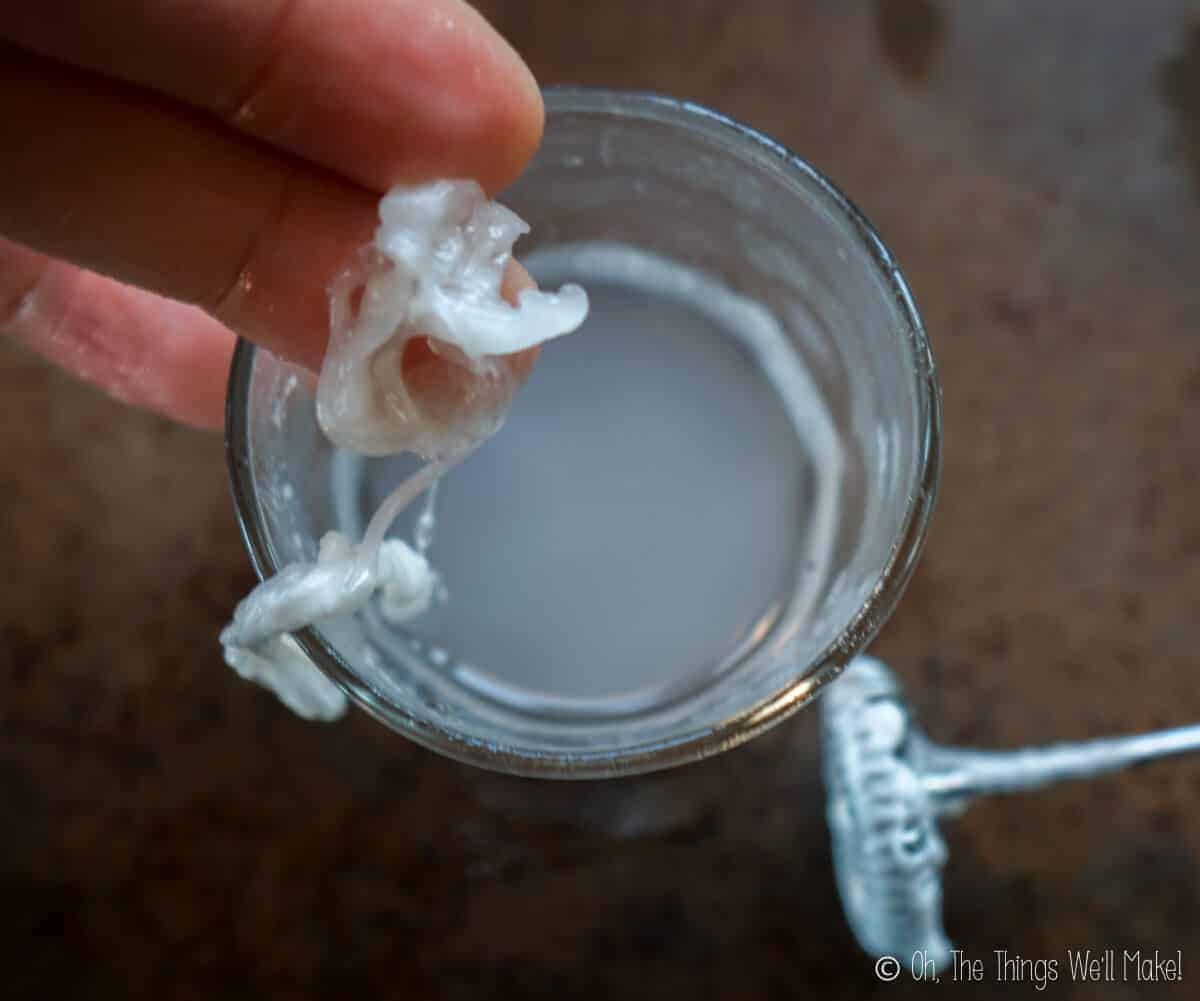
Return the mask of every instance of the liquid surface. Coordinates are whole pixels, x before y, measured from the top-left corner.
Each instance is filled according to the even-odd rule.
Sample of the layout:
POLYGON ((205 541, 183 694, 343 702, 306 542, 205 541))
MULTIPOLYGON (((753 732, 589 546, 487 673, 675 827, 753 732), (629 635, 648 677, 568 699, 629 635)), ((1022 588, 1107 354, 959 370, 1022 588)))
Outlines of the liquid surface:
MULTIPOLYGON (((436 534, 429 555, 451 597, 405 628, 439 665, 468 664, 476 688, 513 687, 539 696, 588 699, 622 694, 714 673, 728 657, 761 637, 794 590, 809 522, 813 486, 811 464, 788 408, 750 350, 718 322, 674 297, 655 297, 582 273, 567 275, 556 269, 550 280, 579 280, 591 297, 591 313, 579 333, 547 347, 498 435, 439 483, 436 534)), ((362 463, 353 518, 366 517, 413 465, 406 459, 382 459, 362 463)), ((395 529, 411 539, 422 507, 414 504, 395 529)))

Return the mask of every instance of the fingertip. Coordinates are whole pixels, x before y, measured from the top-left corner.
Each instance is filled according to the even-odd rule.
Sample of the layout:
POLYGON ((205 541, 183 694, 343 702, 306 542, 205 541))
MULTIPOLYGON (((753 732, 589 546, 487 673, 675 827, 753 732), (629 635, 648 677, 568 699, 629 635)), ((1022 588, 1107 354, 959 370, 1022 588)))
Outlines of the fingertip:
POLYGON ((512 45, 493 28, 479 12, 470 7, 470 16, 478 19, 475 30, 466 34, 473 36, 473 45, 465 45, 447 56, 446 65, 461 58, 454 81, 449 79, 446 97, 454 93, 453 105, 458 122, 447 129, 446 136, 457 149, 447 151, 447 167, 457 158, 463 164, 462 175, 473 177, 492 196, 514 181, 524 170, 540 145, 544 131, 545 111, 541 90, 532 72, 512 45))
MULTIPOLYGON (((501 288, 501 293, 504 299, 514 306, 518 306, 518 298, 523 291, 537 287, 536 281, 523 265, 512 257, 505 272, 501 288)), ((540 352, 540 344, 525 350, 506 356, 504 360, 517 385, 522 385, 529 377, 540 352)))
POLYGON ((521 292, 531 288, 536 288, 536 282, 524 266, 514 258, 510 258, 503 277, 500 291, 503 298, 515 307, 518 303, 518 298, 521 292))
POLYGON ((498 153, 492 169, 496 175, 483 185, 493 194, 514 181, 525 169, 541 144, 545 121, 545 109, 541 91, 531 71, 510 47, 516 66, 515 75, 521 82, 506 98, 504 107, 497 112, 501 120, 498 137, 501 142, 495 147, 498 153))
POLYGON ((309 0, 298 4, 276 44, 281 53, 237 115, 238 126, 274 144, 320 162, 369 189, 379 191, 441 177, 472 178, 493 195, 520 174, 540 144, 545 112, 538 84, 520 56, 478 11, 462 0, 345 0, 336 4, 309 0))

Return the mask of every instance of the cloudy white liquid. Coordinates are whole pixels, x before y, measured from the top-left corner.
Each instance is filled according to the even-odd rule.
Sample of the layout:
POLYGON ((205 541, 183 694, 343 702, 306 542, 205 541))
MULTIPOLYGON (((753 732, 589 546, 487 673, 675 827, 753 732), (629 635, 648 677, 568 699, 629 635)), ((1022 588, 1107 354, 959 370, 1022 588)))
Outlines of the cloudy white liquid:
MULTIPOLYGON (((373 643, 385 659, 420 649, 428 666, 493 698, 511 702, 618 700, 649 689, 697 684, 764 637, 799 588, 817 594, 827 576, 836 516, 840 456, 828 416, 794 353, 746 301, 681 269, 629 250, 599 245, 529 258, 530 271, 545 285, 574 280, 588 289, 591 311, 581 331, 546 347, 527 385, 516 394, 504 428, 438 484, 435 537, 428 554, 450 597, 401 630, 376 619, 367 623, 373 643), (654 269, 660 262, 663 293, 655 293, 654 269)), ((404 458, 361 460, 347 455, 334 465, 344 531, 353 535, 390 489, 414 467, 404 458)), ((423 509, 415 504, 395 529, 410 540, 423 509)))

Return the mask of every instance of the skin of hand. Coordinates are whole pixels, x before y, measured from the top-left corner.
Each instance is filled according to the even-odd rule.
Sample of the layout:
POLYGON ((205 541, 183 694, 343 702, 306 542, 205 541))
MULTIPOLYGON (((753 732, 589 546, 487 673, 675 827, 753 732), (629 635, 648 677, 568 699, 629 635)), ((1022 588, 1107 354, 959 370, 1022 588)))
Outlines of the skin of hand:
MULTIPOLYGON (((391 186, 442 177, 470 177, 494 194, 522 170, 540 141, 544 110, 536 83, 519 57, 474 9, 461 0, 41 0, 0 10, 0 128, 9 139, 0 162, 0 331, 120 399, 201 427, 220 427, 229 360, 238 334, 317 372, 328 335, 327 287, 374 230, 378 197, 391 186)), ((448 408, 469 387, 470 374, 414 339, 402 362, 419 405, 448 408)), ((503 292, 510 299, 533 282, 514 261, 503 292)), ((527 375, 536 351, 506 359, 519 377, 527 375)))

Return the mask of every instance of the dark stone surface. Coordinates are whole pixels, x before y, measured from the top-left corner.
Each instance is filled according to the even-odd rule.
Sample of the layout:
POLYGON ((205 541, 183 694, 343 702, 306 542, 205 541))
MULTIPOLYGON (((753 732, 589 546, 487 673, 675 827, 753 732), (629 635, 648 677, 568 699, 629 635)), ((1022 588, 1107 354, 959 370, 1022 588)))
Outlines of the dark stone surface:
MULTIPOLYGON (((475 773, 409 745, 359 714, 331 728, 305 724, 222 667, 214 635, 252 577, 232 520, 220 442, 123 409, 7 346, 0 348, 0 545, 7 579, 0 588, 0 952, 4 998, 613 997, 901 997, 1017 995, 1031 985, 879 985, 843 925, 832 885, 811 713, 723 759, 660 777, 619 784, 544 786, 475 773)), ((1200 718, 1195 629, 1200 618, 1200 172, 1200 13, 1190 1, 974 0, 520 3, 483 5, 546 81, 647 87, 710 103, 765 130, 816 162, 865 209, 902 262, 930 328, 945 385, 946 458, 941 499, 922 569, 875 649, 897 667, 936 738, 998 746, 1186 723, 1200 718)), ((1200 973, 1200 765, 1184 760, 1097 782, 980 804, 949 827, 947 925, 967 953, 990 960, 993 948, 1060 961, 1066 947, 1184 950, 1184 985, 1052 983, 1046 995, 1076 999, 1193 996, 1200 973)))

